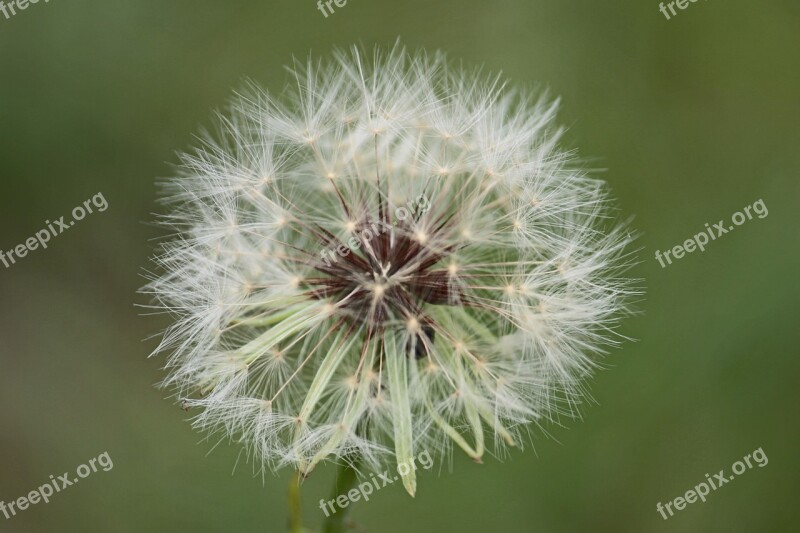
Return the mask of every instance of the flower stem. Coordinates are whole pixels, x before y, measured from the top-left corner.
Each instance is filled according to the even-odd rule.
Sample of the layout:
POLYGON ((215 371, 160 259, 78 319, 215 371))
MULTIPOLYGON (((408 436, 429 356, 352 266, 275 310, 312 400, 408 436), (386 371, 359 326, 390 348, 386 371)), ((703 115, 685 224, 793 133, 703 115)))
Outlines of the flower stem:
MULTIPOLYGON (((357 473, 356 469, 358 461, 356 459, 352 464, 345 462, 339 468, 331 500, 336 499, 338 495, 345 494, 351 489, 355 487, 357 479, 357 473)), ((345 521, 347 517, 347 512, 350 506, 346 508, 337 510, 326 519, 324 526, 323 533, 341 533, 345 531, 345 521)))
POLYGON ((303 533, 304 531, 302 524, 301 501, 300 489, 301 475, 299 470, 293 475, 289 485, 288 500, 290 517, 289 518, 289 533, 303 533))

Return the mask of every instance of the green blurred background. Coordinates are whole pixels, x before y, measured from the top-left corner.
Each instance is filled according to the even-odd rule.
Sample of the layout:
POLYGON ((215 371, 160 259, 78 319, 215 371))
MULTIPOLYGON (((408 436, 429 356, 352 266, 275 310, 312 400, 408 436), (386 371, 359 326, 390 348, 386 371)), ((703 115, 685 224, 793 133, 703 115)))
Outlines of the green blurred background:
MULTIPOLYGON (((107 450, 115 465, 9 520, 0 515, 1 532, 285 532, 287 472, 263 478, 239 457, 239 447, 205 441, 186 424, 187 415, 155 387, 163 360, 146 358, 164 318, 140 316, 136 291, 158 230, 149 225, 157 208, 155 178, 171 174, 170 163, 247 76, 278 92, 287 78, 282 66, 295 57, 326 55, 334 46, 392 44, 398 36, 412 48, 442 49, 470 64, 483 64, 522 85, 542 84, 563 97, 562 123, 568 125, 567 142, 604 172, 623 210, 643 233, 641 261, 634 273, 647 281, 641 316, 626 321, 624 332, 637 340, 612 353, 591 386, 596 403, 585 406, 584 419, 537 434, 524 452, 478 466, 459 456, 422 474, 417 499, 408 498, 400 486, 388 487, 355 507, 355 519, 370 532, 539 532, 797 531, 799 378, 800 374, 798 207, 800 196, 800 5, 794 0, 697 2, 667 22, 654 0, 597 2, 586 0, 425 1, 351 0, 326 20, 312 0, 271 2, 252 0, 54 0, 33 5, 9 20, 0 19, 0 248, 7 250, 100 191, 111 204, 8 269, 0 267, 0 500, 10 501, 107 450), (663 270, 653 258, 655 249, 666 250, 759 199, 764 199, 770 216, 754 220, 663 270), (664 522, 655 503, 668 501, 761 446, 770 460, 664 522)), ((323 516, 316 503, 329 492, 334 472, 323 469, 304 484, 306 522, 315 526, 323 516)))

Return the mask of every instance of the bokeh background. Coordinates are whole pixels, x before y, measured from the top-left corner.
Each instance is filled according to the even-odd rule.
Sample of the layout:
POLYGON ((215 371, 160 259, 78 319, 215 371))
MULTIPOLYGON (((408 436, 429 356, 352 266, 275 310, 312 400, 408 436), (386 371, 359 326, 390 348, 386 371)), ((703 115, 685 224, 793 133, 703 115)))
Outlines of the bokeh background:
MULTIPOLYGON (((10 501, 107 450, 115 464, 109 473, 100 472, 10 520, 0 516, 1 532, 285 532, 287 474, 261 476, 240 459, 237 446, 206 441, 186 424, 187 415, 155 387, 163 360, 147 358, 164 318, 142 316, 136 291, 159 230, 149 224, 157 208, 155 178, 170 175, 175 156, 248 77, 278 92, 288 77, 282 67, 296 57, 325 56, 334 46, 392 44, 399 36, 407 46, 446 50, 454 58, 502 72, 520 85, 542 85, 563 98, 562 123, 568 125, 567 143, 604 172, 624 215, 635 215, 642 251, 635 275, 644 279, 648 294, 623 332, 635 339, 606 358, 607 368, 590 383, 596 403, 585 405, 585 419, 538 433, 523 453, 477 465, 459 456, 422 474, 418 497, 411 500, 398 485, 381 490, 368 504, 356 503, 354 519, 369 532, 506 531, 577 532, 793 531, 797 529, 800 345, 798 217, 800 153, 800 6, 795 0, 697 2, 668 22, 654 0, 596 2, 587 0, 351 0, 326 20, 313 1, 215 0, 54 0, 33 5, 8 21, 0 15, 0 248, 7 250, 100 191, 110 204, 7 270, 0 265, 0 500, 10 501), (754 220, 663 270, 654 259, 655 249, 666 250, 760 198, 769 209, 769 217, 754 220), (770 464, 750 471, 664 522, 655 505, 672 499, 761 446, 770 464)), ((323 469, 304 484, 305 520, 310 527, 320 523, 319 498, 329 493, 334 472, 323 469)))

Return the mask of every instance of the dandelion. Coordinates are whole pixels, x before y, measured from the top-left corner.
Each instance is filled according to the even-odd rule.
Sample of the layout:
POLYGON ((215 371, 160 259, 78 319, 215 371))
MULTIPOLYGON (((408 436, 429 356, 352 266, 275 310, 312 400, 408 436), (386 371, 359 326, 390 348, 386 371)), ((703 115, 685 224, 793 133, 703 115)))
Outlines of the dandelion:
MULTIPOLYGON (((227 112, 219 116, 219 132, 205 135, 199 149, 183 156, 178 177, 166 183, 164 223, 173 231, 155 259, 158 268, 145 290, 156 298, 155 306, 176 317, 155 351, 169 353, 167 386, 174 387, 187 407, 195 408, 194 427, 241 441, 256 462, 274 469, 289 465, 306 477, 322 461, 360 461, 369 466, 408 463, 421 449, 446 454, 457 448, 479 463, 488 449, 497 456, 522 443, 531 426, 578 414, 586 382, 607 347, 620 342, 614 331, 633 288, 624 275, 631 238, 625 224, 614 224, 604 183, 588 176, 558 144, 562 130, 553 125, 558 102, 508 89, 500 79, 454 67, 440 54, 410 53, 399 46, 365 61, 358 50, 337 53, 330 63, 297 64, 291 71, 294 81, 279 101, 254 86, 237 96, 227 112)), ((416 475, 413 468, 401 477, 407 492, 416 494, 416 475)))

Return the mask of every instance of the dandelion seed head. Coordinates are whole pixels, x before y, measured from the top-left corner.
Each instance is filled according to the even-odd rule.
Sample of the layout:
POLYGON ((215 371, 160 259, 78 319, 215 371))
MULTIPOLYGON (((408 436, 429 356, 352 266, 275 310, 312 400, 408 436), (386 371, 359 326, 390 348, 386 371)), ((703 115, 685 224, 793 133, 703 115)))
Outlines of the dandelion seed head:
MULTIPOLYGON (((179 175, 165 183, 163 224, 172 230, 154 260, 156 269, 144 291, 154 296, 155 306, 175 317, 155 351, 167 354, 168 385, 195 411, 193 426, 241 441, 256 462, 273 468, 291 465, 307 474, 322 460, 341 460, 355 453, 371 464, 408 461, 410 454, 426 449, 446 454, 454 445, 479 462, 486 446, 522 446, 527 425, 578 414, 585 393, 584 380, 597 368, 600 356, 621 340, 614 332, 634 288, 622 272, 630 263, 630 233, 623 224, 614 225, 605 184, 588 176, 560 146, 561 129, 554 124, 558 101, 514 91, 496 78, 452 66, 441 54, 411 53, 398 46, 367 61, 360 50, 337 53, 332 61, 295 64, 294 81, 281 100, 254 86, 238 95, 195 151, 182 155, 179 175)), ((416 482, 404 475, 403 484, 412 493, 416 482)))

